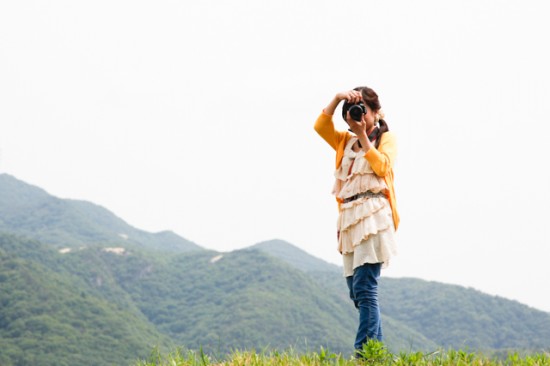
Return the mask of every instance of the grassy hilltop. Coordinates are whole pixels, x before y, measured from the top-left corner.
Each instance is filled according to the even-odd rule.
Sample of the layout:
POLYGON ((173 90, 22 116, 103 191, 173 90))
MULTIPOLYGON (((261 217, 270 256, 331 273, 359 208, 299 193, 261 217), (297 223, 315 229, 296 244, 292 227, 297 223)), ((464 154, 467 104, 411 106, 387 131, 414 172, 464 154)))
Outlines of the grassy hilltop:
POLYGON ((521 356, 517 353, 510 353, 503 355, 488 356, 459 350, 435 351, 427 353, 419 352, 402 352, 398 354, 392 354, 382 344, 375 341, 371 341, 365 346, 359 358, 349 357, 344 357, 340 354, 332 353, 322 348, 317 352, 312 352, 305 354, 297 354, 292 350, 284 352, 275 352, 237 351, 220 360, 206 355, 201 352, 187 351, 189 352, 178 351, 164 356, 154 350, 149 358, 138 362, 135 366, 166 366, 170 365, 185 366, 203 366, 216 365, 239 366, 307 366, 335 365, 346 366, 364 365, 397 366, 455 366, 459 365, 490 366, 545 366, 550 365, 550 353, 541 353, 521 356))

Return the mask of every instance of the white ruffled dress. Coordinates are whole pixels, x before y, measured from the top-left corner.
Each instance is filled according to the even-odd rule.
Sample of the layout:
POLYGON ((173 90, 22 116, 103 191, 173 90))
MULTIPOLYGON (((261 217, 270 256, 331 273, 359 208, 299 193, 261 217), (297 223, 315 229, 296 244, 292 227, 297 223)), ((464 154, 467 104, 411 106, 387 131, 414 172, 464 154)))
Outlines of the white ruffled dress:
MULTIPOLYGON (((366 263, 382 263, 382 268, 387 268, 391 257, 396 254, 396 246, 394 236, 395 232, 391 208, 388 200, 384 195, 372 197, 367 196, 345 203, 341 204, 337 223, 338 237, 338 249, 343 255, 344 277, 352 276, 354 269, 366 263)), ((354 152, 352 147, 358 139, 354 137, 347 143, 341 165, 335 172, 336 179, 333 192, 338 198, 343 199, 368 191, 375 193, 386 191, 387 187, 383 178, 376 175, 371 168, 362 151, 354 152)))

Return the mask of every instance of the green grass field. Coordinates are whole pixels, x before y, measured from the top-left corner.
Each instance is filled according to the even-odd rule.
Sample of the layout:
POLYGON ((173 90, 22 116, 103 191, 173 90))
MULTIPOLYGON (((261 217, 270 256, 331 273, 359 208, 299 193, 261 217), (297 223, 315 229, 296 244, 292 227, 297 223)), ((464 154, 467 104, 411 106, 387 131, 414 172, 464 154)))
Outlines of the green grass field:
POLYGON ((201 352, 179 350, 167 355, 162 355, 155 349, 148 359, 139 361, 135 366, 204 366, 211 365, 246 366, 300 366, 339 365, 344 366, 359 365, 438 366, 458 366, 465 365, 488 366, 535 366, 550 365, 550 351, 533 354, 521 355, 517 352, 498 357, 488 357, 481 354, 457 350, 436 351, 429 353, 420 352, 392 354, 379 342, 369 342, 364 348, 360 358, 344 357, 339 354, 335 354, 321 348, 320 352, 312 352, 305 354, 298 354, 291 350, 280 352, 235 351, 230 355, 221 359, 209 356, 201 352))

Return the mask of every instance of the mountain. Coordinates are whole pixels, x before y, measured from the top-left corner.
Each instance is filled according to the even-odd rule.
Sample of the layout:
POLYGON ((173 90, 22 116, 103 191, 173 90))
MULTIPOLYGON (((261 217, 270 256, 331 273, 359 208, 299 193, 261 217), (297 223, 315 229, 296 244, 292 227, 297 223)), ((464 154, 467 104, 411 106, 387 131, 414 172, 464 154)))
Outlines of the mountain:
POLYGON ((96 365, 126 362, 143 355, 159 343, 166 348, 175 345, 196 349, 200 348, 209 353, 227 353, 234 349, 263 349, 267 346, 280 349, 291 347, 299 351, 324 347, 340 352, 346 352, 353 340, 354 320, 341 308, 347 308, 341 301, 329 298, 317 284, 302 272, 257 250, 242 250, 224 254, 203 250, 178 254, 146 251, 136 248, 121 252, 102 247, 91 247, 62 253, 38 242, 0 233, 0 288, 2 292, 0 303, 11 305, 0 309, 0 338, 9 345, 0 351, 0 364, 7 364, 10 359, 26 360, 25 365, 73 364, 96 365), (63 351, 65 355, 53 363, 58 351, 63 351), (105 358, 97 357, 91 361, 93 352, 100 352, 105 358), (77 344, 87 350, 79 353, 75 348, 77 344), (104 340, 94 343, 94 336, 104 340), (83 329, 90 339, 80 334, 83 329), (57 350, 49 355, 46 350, 57 350))
MULTIPOLYGON (((283 261, 301 271, 305 272, 322 288, 325 293, 330 293, 333 297, 337 298, 342 305, 343 310, 354 320, 354 326, 356 326, 357 314, 351 304, 349 298, 347 286, 344 280, 341 267, 326 262, 313 256, 291 244, 282 240, 275 239, 254 244, 251 248, 259 250, 283 261)), ((416 350, 418 349, 429 350, 437 349, 439 346, 435 341, 430 339, 406 324, 395 320, 390 316, 382 314, 384 325, 385 340, 389 344, 391 349, 398 350, 416 350)))
POLYGON ((7 174, 0 174, 0 230, 39 240, 56 248, 76 248, 99 244, 113 246, 138 246, 170 251, 185 251, 203 249, 197 245, 168 231, 157 233, 149 233, 132 227, 109 211, 102 207, 86 201, 62 199, 50 195, 42 189, 23 182, 7 174))
MULTIPOLYGON (((123 365, 145 356, 155 346, 168 349, 178 346, 190 349, 201 348, 211 355, 221 355, 235 349, 273 349, 318 350, 320 346, 345 354, 351 353, 358 315, 351 302, 340 268, 312 256, 285 241, 270 240, 245 249, 224 253, 206 250, 171 233, 150 234, 132 227, 105 209, 87 202, 58 199, 37 188, 2 173, 0 177, 0 344, 0 365, 123 365)), ((537 350, 550 348, 550 315, 515 302, 462 287, 415 279, 382 277, 380 297, 386 343, 392 352, 418 350, 432 351, 442 347, 489 351, 513 349, 537 350)))
POLYGON ((321 345, 337 352, 347 352, 353 339, 355 325, 346 304, 336 298, 327 295, 318 284, 302 272, 257 250, 241 250, 223 254, 215 252, 203 251, 173 256, 161 263, 148 257, 134 258, 135 264, 129 265, 127 256, 109 256, 109 265, 117 280, 149 320, 178 343, 194 350, 200 347, 209 352, 228 352, 234 349, 262 349, 266 347, 284 349, 291 346, 298 351, 305 351, 309 346, 317 350, 321 345))
POLYGON ((340 267, 326 262, 313 256, 291 244, 282 240, 275 239, 272 240, 261 242, 252 246, 251 248, 260 250, 280 259, 305 272, 318 271, 328 271, 341 272, 340 267))
MULTIPOLYGON (((386 339, 394 349, 420 348, 425 349, 441 347, 465 348, 480 350, 529 349, 533 350, 548 349, 550 345, 550 314, 501 297, 488 295, 476 290, 459 286, 411 278, 394 278, 382 277, 380 281, 379 299, 383 317, 386 339)), ((328 262, 324 266, 315 258, 285 242, 275 240, 259 244, 255 247, 284 261, 298 269, 304 270, 326 290, 342 299, 348 299, 348 291, 339 266, 337 273, 328 262)))
POLYGON ((155 328, 132 302, 124 301, 124 297, 120 297, 116 302, 97 295, 91 286, 82 281, 64 268, 61 256, 58 252, 36 241, 24 240, 10 235, 0 234, 0 344, 0 364, 5 366, 12 365, 96 365, 127 364, 139 357, 146 357, 154 345, 172 345, 170 339, 155 328))
POLYGON ((518 302, 486 294, 470 288, 411 278, 384 278, 381 287, 381 306, 388 316, 413 329, 421 330, 423 335, 438 342, 441 346, 446 347, 493 350, 498 349, 524 349, 538 350, 550 348, 550 313, 536 310, 518 302))

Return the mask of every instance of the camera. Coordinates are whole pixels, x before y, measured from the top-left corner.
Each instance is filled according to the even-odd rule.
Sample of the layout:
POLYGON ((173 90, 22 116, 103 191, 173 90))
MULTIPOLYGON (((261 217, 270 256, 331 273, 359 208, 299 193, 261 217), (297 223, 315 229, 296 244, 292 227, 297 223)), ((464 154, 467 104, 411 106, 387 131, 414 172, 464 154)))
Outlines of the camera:
POLYGON ((357 104, 351 105, 348 110, 350 117, 354 120, 359 122, 362 118, 362 115, 366 113, 366 108, 364 104, 363 103, 359 103, 357 104))

